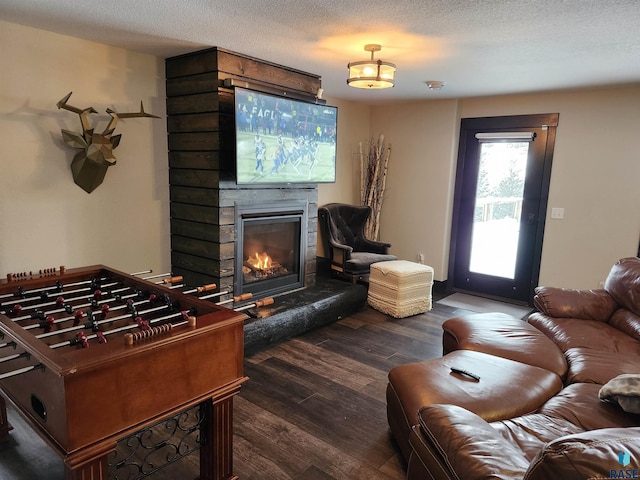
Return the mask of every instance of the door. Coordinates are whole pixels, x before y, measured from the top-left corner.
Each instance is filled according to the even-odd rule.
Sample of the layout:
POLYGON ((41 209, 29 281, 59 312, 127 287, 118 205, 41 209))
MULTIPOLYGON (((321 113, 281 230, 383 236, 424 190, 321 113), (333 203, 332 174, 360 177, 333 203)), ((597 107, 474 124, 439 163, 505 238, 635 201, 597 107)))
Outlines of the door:
POLYGON ((455 196, 450 272, 455 290, 529 303, 538 280, 553 148, 558 114, 462 119, 455 196))

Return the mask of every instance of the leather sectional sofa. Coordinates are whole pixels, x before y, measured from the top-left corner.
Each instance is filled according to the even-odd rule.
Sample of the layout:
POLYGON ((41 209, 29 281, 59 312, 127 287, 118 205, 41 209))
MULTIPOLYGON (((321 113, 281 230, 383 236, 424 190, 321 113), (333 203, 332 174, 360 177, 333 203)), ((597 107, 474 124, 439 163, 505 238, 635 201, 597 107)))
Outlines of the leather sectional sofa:
POLYGON ((408 479, 571 479, 640 478, 640 258, 623 258, 613 266, 602 289, 586 291, 547 287, 537 287, 534 302, 537 311, 530 315, 527 322, 500 314, 476 314, 450 319, 443 324, 443 358, 398 366, 390 371, 387 392, 387 411, 391 432, 406 460, 408 479))

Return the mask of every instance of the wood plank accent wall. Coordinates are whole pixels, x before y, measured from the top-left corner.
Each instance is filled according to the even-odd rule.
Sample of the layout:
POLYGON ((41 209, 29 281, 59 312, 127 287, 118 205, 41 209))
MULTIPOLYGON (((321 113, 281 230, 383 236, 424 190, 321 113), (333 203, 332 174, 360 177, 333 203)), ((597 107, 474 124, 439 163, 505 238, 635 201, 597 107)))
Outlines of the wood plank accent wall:
POLYGON ((168 133, 171 231, 171 261, 173 274, 184 276, 186 283, 193 286, 216 283, 220 290, 232 290, 235 250, 235 206, 293 201, 306 201, 308 206, 308 219, 305 285, 315 284, 317 235, 317 186, 312 184, 273 186, 238 186, 235 181, 235 134, 233 89, 223 86, 226 78, 264 87, 270 94, 279 91, 312 100, 322 84, 318 76, 215 47, 205 50, 166 59, 167 129, 168 133))

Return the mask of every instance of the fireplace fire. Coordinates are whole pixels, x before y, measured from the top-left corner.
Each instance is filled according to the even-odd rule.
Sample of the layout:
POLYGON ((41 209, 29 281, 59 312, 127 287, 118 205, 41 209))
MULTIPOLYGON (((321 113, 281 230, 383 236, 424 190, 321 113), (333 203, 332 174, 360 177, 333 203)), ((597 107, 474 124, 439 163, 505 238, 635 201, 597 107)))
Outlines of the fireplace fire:
POLYGON ((249 292, 258 297, 271 295, 301 287, 304 283, 304 254, 306 247, 306 233, 303 228, 306 224, 306 209, 292 205, 265 205, 260 207, 250 206, 237 207, 236 272, 243 273, 234 277, 234 291, 236 295, 249 292))
POLYGON ((281 275, 285 275, 289 273, 288 269, 279 263, 273 261, 271 257, 265 252, 261 254, 256 253, 248 257, 244 264, 243 269, 244 281, 248 283, 266 278, 273 277, 281 275))
POLYGON ((270 256, 263 252, 260 256, 257 252, 254 255, 249 257, 246 262, 250 267, 259 271, 267 270, 271 269, 273 263, 270 256))

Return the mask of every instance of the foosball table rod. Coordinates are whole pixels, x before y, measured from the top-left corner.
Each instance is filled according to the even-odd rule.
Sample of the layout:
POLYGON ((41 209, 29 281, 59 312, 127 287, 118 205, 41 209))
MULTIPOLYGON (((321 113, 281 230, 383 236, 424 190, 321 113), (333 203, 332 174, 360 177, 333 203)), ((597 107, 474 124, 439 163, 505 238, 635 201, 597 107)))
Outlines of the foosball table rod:
MULTIPOLYGON (((41 292, 52 290, 60 290, 63 288, 69 288, 69 287, 82 285, 94 282, 94 280, 87 280, 85 281, 72 283, 64 285, 62 284, 57 284, 54 286, 50 286, 41 288, 26 290, 23 294, 27 292, 31 294, 41 292)), ((135 276, 145 275, 152 272, 151 268, 147 270, 129 274, 135 276)), ((40 274, 47 274, 46 271, 49 274, 55 273, 56 269, 48 269, 44 270, 40 270, 40 274)), ((0 299, 12 297, 17 294, 12 293, 0 295, 0 299)), ((65 274, 66 268, 62 265, 59 270, 60 274, 65 274)), ((143 279, 155 278, 169 275, 171 274, 162 274, 152 277, 147 277, 143 279)), ((15 274, 8 273, 7 277, 13 279, 17 276, 15 274)), ((103 277, 101 281, 105 280, 103 277)))
POLYGON ((223 291, 198 297, 199 299, 206 300, 228 294, 231 292, 228 290, 224 290, 226 291, 223 291))
POLYGON ((45 366, 41 363, 38 363, 38 364, 22 368, 7 372, 3 374, 0 374, 0 380, 18 375, 23 374, 36 369, 40 369, 44 370, 45 366))
POLYGON ((26 290, 19 288, 17 293, 2 294, 0 298, 21 297, 17 300, 10 301, 2 303, 5 305, 16 303, 22 301, 41 298, 40 296, 32 297, 29 299, 25 298, 26 295, 31 295, 46 292, 63 292, 63 288, 69 288, 107 280, 103 276, 103 278, 88 280, 66 284, 57 281, 55 285, 45 287, 26 290))
POLYGON ((5 342, 0 344, 0 349, 4 348, 11 347, 15 348, 17 345, 15 342, 11 341, 9 342, 5 342))
MULTIPOLYGON (((143 280, 150 280, 171 275, 170 273, 164 273, 160 274, 156 274, 151 276, 143 277, 143 280)), ((148 271, 151 272, 151 271, 152 270, 148 271)), ((136 274, 131 274, 134 275, 136 274)))
MULTIPOLYGON (((85 329, 91 329, 93 330, 102 325, 129 318, 137 318, 142 315, 159 311, 172 308, 172 304, 168 304, 160 306, 137 312, 137 310, 128 314, 91 322, 81 325, 77 325, 64 329, 43 333, 35 336, 35 338, 41 339, 65 333, 84 330, 85 329)), ((127 325, 128 328, 134 328, 139 325, 137 324, 127 325)), ((66 346, 66 342, 55 345, 66 346)), ((52 344, 50 348, 58 348, 58 346, 54 347, 52 344)), ((93 336, 90 338, 97 338, 93 336)), ((159 320, 153 320, 156 322, 159 320)))
POLYGON ((26 352, 22 352, 22 353, 11 355, 4 357, 0 358, 0 363, 4 363, 13 360, 20 358, 26 357, 30 357, 30 354, 26 352))
MULTIPOLYGON (((31 305, 25 308, 31 309, 36 308, 36 313, 12 318, 13 322, 30 319, 34 319, 38 318, 45 321, 48 316, 56 313, 67 312, 71 313, 75 311, 75 315, 52 321, 51 325, 78 318, 77 313, 83 314, 80 309, 88 307, 97 307, 102 306, 104 312, 104 305, 112 301, 125 300, 133 298, 140 295, 138 291, 127 295, 120 294, 133 289, 130 287, 124 287, 118 289, 105 291, 109 298, 98 300, 104 293, 100 290, 96 290, 92 295, 72 298, 70 301, 86 301, 93 298, 92 302, 72 306, 67 303, 64 297, 59 297, 56 301, 45 304, 35 305, 31 305), (41 312, 37 310, 40 306, 55 305, 62 305, 62 308, 41 312)), ((35 324, 29 326, 23 327, 27 330, 41 326, 40 324, 35 324)), ((134 303, 135 305, 149 301, 153 301, 154 297, 134 303)), ((21 312, 25 309, 21 308, 14 308, 14 312, 21 312)), ((114 310, 126 307, 129 303, 126 305, 113 307, 114 310)))
MULTIPOLYGON (((207 292, 213 290, 217 289, 217 285, 214 283, 210 284, 209 284, 202 286, 197 287, 190 290, 183 291, 182 293, 186 294, 201 293, 207 292)), ((209 296, 221 295, 229 292, 221 292, 216 294, 212 294, 209 296)), ((207 297, 199 297, 202 298, 209 298, 207 297)))
POLYGON ((256 307, 260 307, 270 305, 274 303, 274 299, 272 297, 268 297, 268 298, 263 299, 255 302, 251 304, 245 305, 234 309, 234 311, 238 312, 252 308, 256 307))
MULTIPOLYGON (((85 349, 88 345, 88 341, 98 338, 100 342, 105 343, 106 341, 105 336, 127 331, 136 328, 141 328, 139 323, 134 323, 102 332, 100 331, 90 335, 84 335, 84 332, 80 332, 75 339, 55 344, 49 345, 50 349, 55 349, 67 346, 71 346, 79 344, 85 349)), ((146 324, 151 325, 166 320, 170 320, 181 316, 185 321, 174 324, 174 326, 180 326, 191 322, 189 312, 183 311, 146 321, 146 324)))
POLYGON ((138 272, 130 273, 130 275, 135 276, 146 275, 144 274, 152 273, 153 271, 152 269, 148 269, 148 270, 138 272))
POLYGON ((246 293, 241 295, 232 297, 232 298, 218 302, 217 301, 216 305, 224 305, 230 303, 239 303, 239 302, 248 300, 252 299, 253 295, 252 293, 246 293))
POLYGON ((138 332, 128 333, 124 334, 125 345, 132 345, 138 341, 151 338, 168 332, 177 327, 184 325, 188 325, 191 327, 196 327, 196 317, 190 315, 187 320, 173 324, 171 323, 145 329, 138 332))
POLYGON ((153 283, 158 284, 169 285, 176 284, 179 282, 183 281, 183 277, 181 276, 172 276, 174 277, 164 278, 166 279, 153 283))
POLYGON ((153 282, 156 284, 171 284, 183 281, 183 276, 171 276, 171 273, 165 273, 161 274, 158 274, 142 278, 147 281, 163 277, 169 277, 157 282, 153 282))
MULTIPOLYGON (((11 305, 14 305, 13 312, 15 313, 23 310, 32 309, 38 309, 44 307, 60 304, 65 302, 65 297, 61 295, 54 300, 51 300, 43 303, 31 305, 21 306, 21 303, 43 299, 39 296, 31 297, 8 301, 2 304, 3 307, 11 305)), ((84 300, 93 297, 98 297, 102 294, 102 290, 119 284, 117 282, 113 282, 102 285, 99 287, 96 286, 94 291, 90 296, 85 296, 92 287, 84 288, 62 292, 66 295, 80 293, 84 292, 84 294, 71 297, 66 297, 66 300, 71 301, 84 300)), ((6 310, 0 313, 6 314, 6 310)))
MULTIPOLYGON (((135 302, 132 299, 139 296, 137 292, 132 294, 122 296, 118 298, 113 297, 96 302, 96 308, 101 307, 95 312, 93 303, 87 303, 75 306, 75 310, 72 315, 56 319, 53 318, 52 314, 61 312, 67 310, 62 309, 46 312, 36 318, 40 319, 40 322, 29 325, 23 326, 23 330, 30 330, 38 328, 43 328, 46 330, 58 324, 68 322, 73 320, 77 325, 85 316, 90 317, 101 315, 103 316, 110 312, 125 309, 132 311, 138 306, 147 303, 151 303, 157 300, 157 297, 151 297, 135 302), (113 306, 109 305, 110 301, 119 301, 126 300, 125 304, 113 306), (82 309, 90 306, 91 309, 85 312, 82 309)), ((12 318, 13 321, 25 320, 34 317, 28 316, 12 318)), ((166 304, 170 301, 166 298, 164 298, 166 304)))

